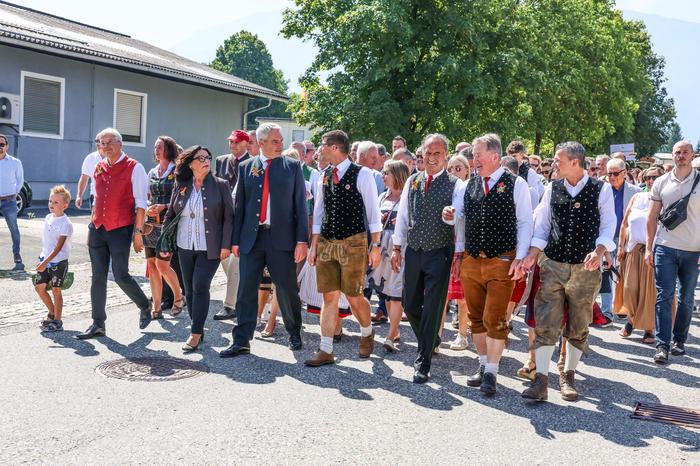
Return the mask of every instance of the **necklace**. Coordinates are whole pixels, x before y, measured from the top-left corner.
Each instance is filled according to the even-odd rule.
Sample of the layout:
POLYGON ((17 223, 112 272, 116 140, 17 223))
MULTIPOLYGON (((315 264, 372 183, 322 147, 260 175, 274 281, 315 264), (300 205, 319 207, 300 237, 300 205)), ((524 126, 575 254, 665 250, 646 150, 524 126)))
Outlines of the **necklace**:
MULTIPOLYGON (((198 201, 198 199, 201 194, 201 190, 197 191, 198 190, 194 189, 190 197, 189 203, 190 213, 190 218, 193 219, 195 218, 195 211, 198 201)), ((194 184, 193 187, 194 188, 194 184)))

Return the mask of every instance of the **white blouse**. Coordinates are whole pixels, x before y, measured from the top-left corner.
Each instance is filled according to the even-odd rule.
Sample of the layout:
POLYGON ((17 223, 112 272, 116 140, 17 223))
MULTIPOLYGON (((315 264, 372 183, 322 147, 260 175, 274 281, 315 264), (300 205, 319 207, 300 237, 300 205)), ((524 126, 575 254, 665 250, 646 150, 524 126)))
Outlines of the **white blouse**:
POLYGON ((177 234, 177 246, 182 249, 200 251, 207 251, 205 229, 204 212, 202 198, 202 191, 194 189, 192 185, 188 187, 193 190, 183 209, 179 220, 177 234))
POLYGON ((644 192, 635 195, 631 205, 628 217, 628 239, 625 250, 629 252, 638 244, 646 244, 647 235, 646 230, 647 216, 650 204, 649 193, 644 192))

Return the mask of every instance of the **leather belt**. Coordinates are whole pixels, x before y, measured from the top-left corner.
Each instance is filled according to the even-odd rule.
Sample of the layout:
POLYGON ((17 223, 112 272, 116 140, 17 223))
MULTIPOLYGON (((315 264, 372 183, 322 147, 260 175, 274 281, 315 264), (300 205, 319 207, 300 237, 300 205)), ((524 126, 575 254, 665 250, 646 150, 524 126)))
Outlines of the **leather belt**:
MULTIPOLYGON (((495 256, 492 258, 497 258, 503 260, 514 260, 515 256, 511 255, 498 255, 500 256, 495 256)), ((479 258, 483 258, 485 259, 490 258, 482 251, 480 251, 478 255, 479 258)))

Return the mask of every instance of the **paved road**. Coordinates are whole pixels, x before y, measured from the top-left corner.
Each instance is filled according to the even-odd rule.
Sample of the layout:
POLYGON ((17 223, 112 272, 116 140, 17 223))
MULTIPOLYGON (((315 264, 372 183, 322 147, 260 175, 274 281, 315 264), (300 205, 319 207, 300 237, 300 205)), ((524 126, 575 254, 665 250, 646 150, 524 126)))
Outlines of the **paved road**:
MULTIPOLYGON (((478 363, 472 351, 456 352, 443 348, 435 360, 432 381, 423 387, 410 383, 415 345, 409 326, 402 325, 402 352, 388 356, 378 345, 369 361, 356 357, 360 331, 354 322, 346 321, 347 336, 336 348, 340 364, 310 370, 301 364, 318 346, 318 318, 305 314, 304 350, 290 353, 282 324, 273 340, 254 340, 252 356, 222 361, 216 354, 230 342, 231 323, 208 321, 204 350, 186 357, 179 351, 189 330, 187 316, 152 323, 144 332, 137 329, 137 310, 110 283, 108 338, 83 342, 72 337, 89 325, 86 282, 71 289, 73 301, 66 306, 65 332, 43 337, 35 326, 43 314, 25 278, 0 277, 0 300, 15 299, 15 305, 5 305, 0 317, 3 377, 0 382, 3 404, 0 431, 0 464, 34 463, 59 464, 171 464, 175 463, 258 464, 371 464, 453 464, 460 462, 500 464, 626 464, 661 462, 669 464, 700 464, 700 431, 628 418, 636 401, 655 402, 700 409, 700 320, 694 319, 686 357, 674 358, 669 366, 657 367, 650 361, 654 350, 639 343, 640 336, 624 341, 616 335, 620 325, 591 333, 592 353, 581 363, 578 378, 583 397, 578 403, 565 403, 559 399, 556 380, 550 383, 550 404, 529 405, 519 397, 525 384, 512 376, 525 358, 526 330, 519 319, 501 367, 499 394, 493 399, 484 399, 478 390, 467 388, 462 374, 474 371, 478 363), (206 363, 211 373, 195 378, 169 382, 130 382, 102 377, 94 371, 98 364, 124 357, 169 355, 206 363), (11 314, 7 309, 26 309, 25 315, 11 314)), ((212 313, 221 308, 223 281, 220 272, 212 292, 212 313)), ((381 342, 388 328, 379 326, 376 341, 381 342)), ((0 248, 5 244, 7 230, 0 229, 0 248)), ((134 260, 134 272, 143 274, 142 263, 134 260)), ((455 335, 446 329, 443 340, 448 341, 455 335)))

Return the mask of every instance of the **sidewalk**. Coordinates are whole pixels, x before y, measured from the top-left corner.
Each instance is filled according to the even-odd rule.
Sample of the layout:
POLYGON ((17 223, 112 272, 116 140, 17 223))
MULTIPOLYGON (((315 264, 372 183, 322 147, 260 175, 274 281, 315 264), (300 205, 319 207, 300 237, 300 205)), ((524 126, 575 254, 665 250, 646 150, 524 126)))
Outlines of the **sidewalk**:
MULTIPOLYGON (((187 315, 153 323, 144 331, 139 330, 134 305, 110 305, 106 338, 80 342, 72 337, 90 324, 85 312, 65 318, 66 331, 52 336, 41 336, 36 326, 0 336, 6 375, 0 383, 4 402, 0 436, 0 463, 91 464, 163 464, 186 463, 221 464, 450 464, 472 462, 479 464, 631 464, 661 461, 668 464, 700 464, 700 431, 628 418, 637 400, 697 408, 700 379, 700 331, 695 317, 686 357, 674 358, 669 366, 659 367, 651 362, 653 348, 639 344, 640 335, 624 341, 616 335, 620 326, 591 332, 592 353, 582 362, 576 379, 583 398, 574 404, 561 401, 553 375, 550 379, 550 403, 529 405, 519 397, 525 384, 512 376, 525 359, 526 330, 519 319, 500 369, 498 396, 488 400, 450 371, 473 372, 477 366, 474 353, 444 350, 435 358, 431 382, 421 387, 411 382, 415 342, 409 326, 402 325, 401 353, 386 354, 380 346, 388 326, 378 326, 374 355, 367 361, 356 357, 360 331, 354 322, 346 321, 346 337, 335 347, 340 364, 313 369, 302 366, 319 344, 317 317, 305 315, 304 350, 294 353, 288 350, 285 330, 279 323, 274 341, 253 340, 252 355, 229 360, 220 359, 216 353, 229 344, 231 323, 208 320, 204 350, 184 357, 180 349, 188 333, 187 315), (101 362, 140 356, 169 356, 206 363, 210 372, 195 378, 166 382, 132 382, 107 378, 94 371, 101 362)), ((211 314, 220 309, 224 286, 213 287, 211 314)), ((453 338, 453 331, 444 331, 443 342, 453 338)))

